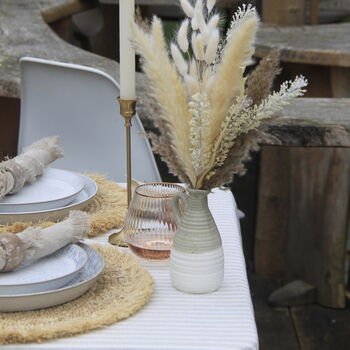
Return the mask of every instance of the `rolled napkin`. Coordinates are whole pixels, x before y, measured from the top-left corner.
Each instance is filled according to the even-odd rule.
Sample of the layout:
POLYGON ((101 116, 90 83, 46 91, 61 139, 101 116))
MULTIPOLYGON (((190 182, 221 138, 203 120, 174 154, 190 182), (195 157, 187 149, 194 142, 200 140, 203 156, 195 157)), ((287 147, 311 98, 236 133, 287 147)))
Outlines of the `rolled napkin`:
POLYGON ((87 235, 90 230, 90 218, 87 213, 80 211, 71 211, 69 217, 65 220, 59 223, 44 229, 31 227, 17 234, 5 233, 0 233, 0 272, 5 272, 13 270, 19 266, 22 262, 30 263, 43 257, 49 255, 70 243, 75 243, 87 235))
POLYGON ((64 154, 62 149, 59 145, 59 137, 57 136, 44 138, 36 142, 24 149, 23 153, 14 158, 0 163, 0 199, 9 193, 16 193, 23 187, 26 182, 31 183, 35 181, 36 177, 42 174, 47 165, 59 158, 63 157, 64 154))

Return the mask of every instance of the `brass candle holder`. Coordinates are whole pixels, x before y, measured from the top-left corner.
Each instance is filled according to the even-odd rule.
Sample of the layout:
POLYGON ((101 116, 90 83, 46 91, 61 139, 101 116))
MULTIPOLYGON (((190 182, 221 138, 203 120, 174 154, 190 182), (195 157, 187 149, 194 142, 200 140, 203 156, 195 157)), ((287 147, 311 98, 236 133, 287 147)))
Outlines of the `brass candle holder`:
MULTIPOLYGON (((125 122, 124 126, 126 131, 126 150, 127 172, 127 206, 129 207, 132 195, 132 177, 131 172, 132 174, 131 165, 131 135, 132 119, 136 112, 136 100, 129 100, 121 99, 119 96, 118 98, 120 106, 120 115, 124 118, 125 122)), ((109 236, 109 243, 119 246, 127 246, 124 240, 123 228, 117 232, 109 236)))
POLYGON ((132 195, 131 190, 132 175, 131 174, 131 133, 132 119, 136 112, 136 100, 127 100, 118 98, 120 106, 120 113, 125 120, 126 140, 126 150, 127 172, 127 202, 128 208, 130 203, 132 195))

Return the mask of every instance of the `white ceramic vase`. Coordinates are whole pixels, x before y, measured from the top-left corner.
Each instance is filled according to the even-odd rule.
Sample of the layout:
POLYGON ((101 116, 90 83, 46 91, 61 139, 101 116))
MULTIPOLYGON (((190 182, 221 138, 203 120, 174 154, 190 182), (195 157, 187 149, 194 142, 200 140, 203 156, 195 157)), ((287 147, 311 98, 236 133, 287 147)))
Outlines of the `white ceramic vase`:
POLYGON ((173 286, 181 291, 189 293, 209 293, 218 289, 221 285, 224 274, 224 257, 221 238, 208 206, 208 197, 209 191, 188 189, 187 194, 181 193, 177 194, 173 200, 173 207, 177 221, 177 232, 176 230, 170 257, 170 273, 173 286), (185 205, 184 215, 181 215, 179 209, 179 201, 181 198, 185 205))

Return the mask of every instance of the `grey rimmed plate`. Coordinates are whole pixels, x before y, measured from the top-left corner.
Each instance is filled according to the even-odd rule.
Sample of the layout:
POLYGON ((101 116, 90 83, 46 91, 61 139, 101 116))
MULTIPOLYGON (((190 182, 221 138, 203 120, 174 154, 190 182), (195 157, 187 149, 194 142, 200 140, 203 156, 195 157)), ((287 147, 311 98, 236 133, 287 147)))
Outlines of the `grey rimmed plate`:
POLYGON ((84 249, 75 244, 70 244, 55 252, 30 264, 22 265, 14 271, 0 273, 0 295, 26 294, 51 290, 59 288, 65 285, 77 275, 87 262, 88 258, 84 249))
POLYGON ((37 178, 32 184, 27 184, 17 193, 8 195, 0 201, 0 213, 10 213, 45 210, 59 208, 67 205, 72 202, 83 189, 85 185, 84 180, 80 174, 65 170, 52 168, 47 168, 42 175, 37 178))
POLYGON ((91 179, 85 176, 80 175, 84 182, 84 188, 69 205, 60 208, 38 211, 34 210, 30 210, 30 206, 28 209, 29 211, 24 212, 6 213, 0 213, 0 224, 11 224, 17 222, 33 222, 33 223, 46 220, 56 221, 64 218, 68 215, 70 210, 80 210, 87 206, 97 193, 98 187, 96 183, 91 179))
POLYGON ((65 286, 61 288, 49 291, 25 294, 13 295, 0 295, 0 312, 5 312, 26 311, 46 308, 59 305, 73 300, 85 293, 93 284, 102 272, 104 267, 104 261, 102 256, 93 248, 80 242, 79 245, 87 253, 88 261, 78 275, 65 286))

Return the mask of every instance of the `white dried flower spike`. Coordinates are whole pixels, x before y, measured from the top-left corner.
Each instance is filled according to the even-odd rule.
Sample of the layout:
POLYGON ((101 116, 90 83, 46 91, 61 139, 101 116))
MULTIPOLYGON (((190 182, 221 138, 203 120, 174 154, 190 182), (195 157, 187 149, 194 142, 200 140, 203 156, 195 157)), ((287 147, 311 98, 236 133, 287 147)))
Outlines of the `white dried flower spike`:
POLYGON ((216 29, 212 31, 209 38, 207 47, 206 51, 206 55, 205 59, 208 65, 214 63, 217 54, 218 46, 220 38, 219 30, 217 29, 216 29))
POLYGON ((199 91, 199 84, 197 79, 191 75, 188 74, 184 76, 184 80, 188 91, 190 96, 191 96, 199 91))
POLYGON ((207 80, 205 86, 205 92, 208 94, 210 94, 210 91, 214 82, 216 77, 215 74, 211 75, 207 80))
POLYGON ((207 24, 207 28, 210 32, 211 31, 217 28, 219 23, 220 17, 218 14, 214 14, 216 15, 213 15, 210 19, 207 24))
POLYGON ((197 60, 205 60, 204 46, 203 41, 203 36, 200 34, 196 35, 198 34, 193 33, 192 36, 192 48, 194 53, 197 60))
POLYGON ((204 45, 208 45, 208 43, 210 36, 211 32, 217 28, 219 23, 220 17, 217 13, 216 15, 212 16, 206 25, 204 29, 205 30, 201 30, 201 33, 203 36, 204 45))
POLYGON ((203 9, 203 4, 202 0, 197 0, 195 7, 194 14, 194 18, 196 18, 196 21, 198 25, 198 27, 202 33, 205 31, 206 27, 206 23, 204 18, 203 9))
POLYGON ((217 0, 207 0, 207 4, 206 4, 207 6, 208 14, 210 14, 215 5, 216 1, 217 0))
POLYGON ((189 72, 189 73, 193 78, 198 79, 198 69, 196 61, 193 58, 190 63, 189 72))
POLYGON ((178 44, 180 48, 183 52, 187 52, 189 47, 189 44, 187 36, 188 36, 188 27, 189 23, 188 19, 187 19, 183 21, 178 32, 177 39, 178 44))
POLYGON ((187 17, 192 18, 194 14, 194 9, 188 0, 180 0, 180 4, 183 10, 187 17))
POLYGON ((257 16, 256 15, 256 9, 251 4, 245 5, 247 4, 243 4, 242 7, 239 7, 232 17, 232 20, 230 24, 230 27, 227 33, 227 40, 230 36, 232 32, 233 33, 234 29, 240 26, 246 19, 257 16))
POLYGON ((191 22, 191 26, 193 30, 197 30, 199 29, 198 20, 196 15, 194 12, 194 16, 192 18, 191 22))
POLYGON ((173 59, 178 70, 181 75, 184 76, 186 75, 188 71, 188 67, 187 62, 186 62, 177 46, 173 43, 171 45, 171 51, 173 59))

